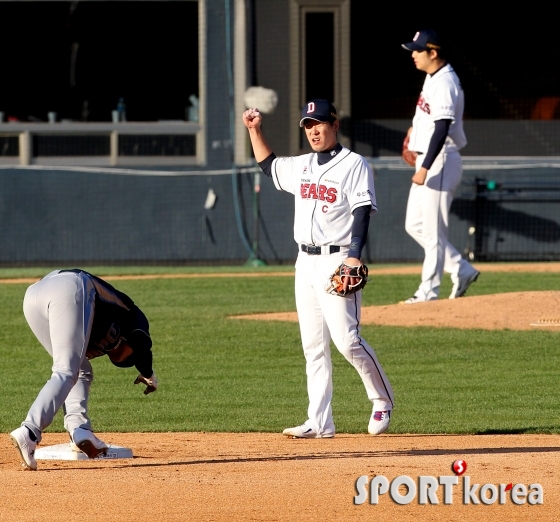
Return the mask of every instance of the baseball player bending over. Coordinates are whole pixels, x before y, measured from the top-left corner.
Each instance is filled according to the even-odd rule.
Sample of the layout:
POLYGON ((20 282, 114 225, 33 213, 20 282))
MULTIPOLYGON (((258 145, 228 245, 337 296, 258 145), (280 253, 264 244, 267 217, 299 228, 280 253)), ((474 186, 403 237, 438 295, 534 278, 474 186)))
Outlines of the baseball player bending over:
POLYGON ((376 435, 387 430, 393 405, 393 391, 374 351, 360 335, 361 291, 344 296, 327 293, 325 286, 334 270, 345 261, 347 265, 359 266, 362 249, 367 237, 370 215, 377 211, 372 170, 364 158, 352 152, 337 142, 338 121, 335 108, 326 100, 315 99, 308 102, 303 109, 300 123, 314 152, 296 157, 277 158, 265 140, 261 128, 262 116, 257 109, 248 109, 243 115, 244 124, 248 129, 255 157, 265 174, 271 176, 277 189, 289 192, 295 196, 294 238, 298 246, 295 281, 295 296, 306 368, 309 403, 308 418, 302 425, 284 430, 283 435, 294 438, 319 438, 334 437, 335 429, 331 408, 332 390, 332 369, 330 349, 331 337, 339 351, 357 370, 365 386, 367 395, 374 405, 368 428, 369 434, 376 435))
POLYGON ((403 157, 416 171, 413 177, 407 206, 405 226, 407 233, 423 247, 425 253, 421 283, 414 296, 406 300, 405 305, 438 299, 443 270, 451 274, 453 285, 450 299, 461 297, 478 277, 480 273, 468 263, 448 240, 448 230, 449 212, 455 191, 460 183, 462 175, 462 163, 459 151, 467 143, 463 129, 464 94, 458 77, 443 55, 439 37, 434 31, 418 31, 411 42, 401 45, 407 50, 412 51, 412 58, 416 67, 427 74, 417 105, 412 125, 403 146, 403 157))
POLYGON ((64 411, 64 426, 70 435, 72 449, 83 452, 92 458, 107 451, 108 446, 93 434, 88 413, 88 398, 93 375, 90 359, 107 354, 114 365, 121 367, 135 366, 139 373, 134 384, 142 383, 146 385, 145 394, 154 392, 159 385, 152 368, 152 343, 149 333, 148 319, 129 297, 101 279, 79 269, 66 270, 55 270, 27 289, 23 303, 24 315, 32 331, 53 359, 52 374, 32 405, 23 424, 9 435, 18 450, 25 468, 31 470, 38 469, 34 454, 36 445, 41 441, 42 433, 51 423, 61 405, 64 411))

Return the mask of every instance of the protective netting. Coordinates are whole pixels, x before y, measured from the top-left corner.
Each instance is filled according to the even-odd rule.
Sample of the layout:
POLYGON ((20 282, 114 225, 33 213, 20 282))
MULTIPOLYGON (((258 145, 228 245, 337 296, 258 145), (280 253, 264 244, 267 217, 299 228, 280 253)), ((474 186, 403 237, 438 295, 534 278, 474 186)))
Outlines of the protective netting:
MULTIPOLYGON (((465 120, 463 124, 468 142, 466 146, 461 152, 463 156, 474 156, 484 158, 484 161, 491 161, 490 156, 508 161, 514 157, 560 157, 560 120, 551 121, 511 120, 465 120)), ((379 157, 400 156, 404 138, 411 123, 411 119, 377 119, 373 120, 342 118, 341 123, 342 132, 348 137, 353 150, 365 156, 379 157)))
MULTIPOLYGON (((293 262, 298 251, 293 238, 293 195, 276 191, 271 180, 260 174, 258 197, 254 191, 256 168, 239 169, 234 176, 227 170, 189 172, 121 169, 41 167, 0 168, 0 264, 7 265, 50 263, 168 264, 241 263, 255 257, 271 264, 293 262)), ((560 260, 560 161, 542 160, 476 160, 467 158, 464 162, 464 176, 452 206, 450 220, 450 240, 465 256, 478 261, 509 260, 560 260)), ((379 211, 371 220, 369 238, 363 254, 364 262, 421 261, 423 251, 404 231, 404 220, 412 170, 399 159, 373 161, 379 211)))
POLYGON ((0 263, 7 264, 102 262, 116 264, 222 262, 242 262, 251 257, 255 233, 259 234, 258 251, 260 256, 274 262, 295 258, 296 247, 293 241, 293 202, 289 196, 277 193, 271 182, 264 183, 259 196, 260 215, 259 228, 255 229, 254 175, 249 168, 235 174, 235 184, 230 170, 190 172, 113 169, 41 167, 19 168, 11 167, 0 169, 0 263))
MULTIPOLYGON (((487 159, 465 158, 463 180, 455 195, 450 214, 450 241, 460 250, 464 257, 477 261, 505 261, 560 260, 560 161, 546 158, 519 159, 515 158, 487 159)), ((385 258, 396 261, 413 260, 422 254, 420 248, 409 238, 403 236, 405 211, 410 179, 414 169, 407 168, 401 160, 376 160, 376 189, 380 210, 379 215, 371 221, 377 232, 369 237, 375 244, 381 236, 385 242, 385 258), (388 218, 385 214, 388 201, 394 217, 388 218)))

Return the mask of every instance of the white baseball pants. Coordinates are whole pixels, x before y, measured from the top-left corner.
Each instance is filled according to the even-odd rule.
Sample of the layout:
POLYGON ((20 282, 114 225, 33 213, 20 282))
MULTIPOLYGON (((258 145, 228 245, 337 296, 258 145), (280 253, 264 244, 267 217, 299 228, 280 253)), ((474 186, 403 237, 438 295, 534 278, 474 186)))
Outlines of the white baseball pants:
POLYGON ((373 404, 375 410, 392 410, 394 401, 392 389, 374 351, 360 335, 361 291, 346 297, 342 297, 326 293, 325 288, 331 274, 347 257, 347 248, 343 252, 327 255, 310 255, 300 251, 296 262, 295 293, 303 350, 306 362, 307 385, 309 401, 307 425, 320 434, 336 433, 331 404, 333 391, 330 343, 331 338, 339 351, 355 368, 363 381, 368 398, 373 404))
POLYGON ((85 356, 94 315, 95 291, 91 280, 83 273, 63 272, 54 271, 38 282, 30 286, 26 292, 23 304, 24 315, 31 329, 41 344, 53 358, 52 375, 39 393, 22 424, 32 431, 39 442, 43 430, 51 424, 56 413, 64 405, 64 427, 70 434, 78 427, 92 430, 88 414, 88 397, 93 375, 91 364, 85 356))
MULTIPOLYGON (((420 244, 425 254, 422 271, 422 279, 418 291, 414 294, 422 300, 438 299, 443 272, 447 272, 455 276, 469 273, 474 270, 471 266, 448 240, 449 212, 455 191, 461 182, 462 174, 462 164, 461 157, 458 151, 445 152, 445 148, 437 157, 428 173, 425 185, 412 184, 409 194, 406 214, 405 227, 408 234, 420 244)), ((421 167, 424 156, 420 154, 416 161, 416 172, 421 167)))

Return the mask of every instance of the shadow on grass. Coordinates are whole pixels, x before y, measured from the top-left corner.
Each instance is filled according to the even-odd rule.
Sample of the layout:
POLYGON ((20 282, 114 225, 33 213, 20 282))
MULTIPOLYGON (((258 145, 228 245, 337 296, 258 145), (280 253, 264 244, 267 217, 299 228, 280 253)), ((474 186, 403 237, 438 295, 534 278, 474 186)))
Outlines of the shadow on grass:
POLYGON ((475 435, 496 435, 519 434, 558 434, 559 428, 558 426, 554 426, 544 427, 541 426, 537 427, 530 427, 511 429, 491 429, 480 431, 475 432, 475 435))

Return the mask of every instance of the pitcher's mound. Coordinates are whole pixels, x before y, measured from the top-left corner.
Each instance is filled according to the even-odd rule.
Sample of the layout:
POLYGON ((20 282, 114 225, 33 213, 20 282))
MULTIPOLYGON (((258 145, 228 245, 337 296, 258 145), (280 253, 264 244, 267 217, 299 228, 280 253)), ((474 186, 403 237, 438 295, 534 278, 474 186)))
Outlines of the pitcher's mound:
MULTIPOLYGON (((560 291, 542 291, 540 292, 517 292, 460 298, 451 300, 447 299, 409 305, 400 304, 363 307, 361 323, 396 326, 416 326, 445 327, 471 329, 503 329, 520 330, 543 329, 560 332, 560 291)), ((237 316, 242 319, 286 321, 297 321, 297 313, 274 313, 237 316)))

